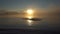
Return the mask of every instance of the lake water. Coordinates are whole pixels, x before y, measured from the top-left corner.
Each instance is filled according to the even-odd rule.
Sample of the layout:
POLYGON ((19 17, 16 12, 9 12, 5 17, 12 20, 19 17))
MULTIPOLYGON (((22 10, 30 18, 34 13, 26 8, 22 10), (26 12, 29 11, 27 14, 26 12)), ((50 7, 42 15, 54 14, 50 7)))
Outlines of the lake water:
POLYGON ((14 28, 21 29, 19 28, 26 29, 35 29, 48 30, 59 30, 59 26, 54 25, 50 24, 49 26, 49 24, 46 20, 42 19, 41 21, 37 21, 29 20, 25 20, 21 18, 0 18, 0 28, 14 28))
POLYGON ((48 23, 43 20, 39 21, 26 20, 19 18, 0 18, 0 28, 25 28, 32 29, 30 28, 34 29, 39 28, 43 28, 47 27, 48 23))

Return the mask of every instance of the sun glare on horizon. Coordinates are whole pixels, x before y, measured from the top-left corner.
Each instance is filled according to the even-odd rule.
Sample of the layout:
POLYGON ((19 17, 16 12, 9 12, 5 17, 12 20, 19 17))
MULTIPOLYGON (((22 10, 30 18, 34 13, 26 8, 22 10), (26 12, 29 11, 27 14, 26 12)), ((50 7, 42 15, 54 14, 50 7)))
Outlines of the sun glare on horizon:
POLYGON ((26 17, 29 19, 31 19, 33 16, 33 10, 31 9, 27 9, 26 13, 26 17))
POLYGON ((27 12, 29 15, 33 14, 33 10, 32 9, 28 9, 27 12))

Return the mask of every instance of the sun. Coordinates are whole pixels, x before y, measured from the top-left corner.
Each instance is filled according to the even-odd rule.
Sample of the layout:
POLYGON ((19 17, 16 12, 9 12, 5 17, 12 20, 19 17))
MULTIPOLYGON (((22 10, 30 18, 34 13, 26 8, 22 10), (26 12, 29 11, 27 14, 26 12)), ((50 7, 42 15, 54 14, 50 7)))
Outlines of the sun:
POLYGON ((33 14, 33 10, 32 9, 28 9, 27 12, 29 15, 33 14))
POLYGON ((26 13, 26 17, 29 19, 32 19, 33 17, 34 11, 31 9, 27 9, 26 13))

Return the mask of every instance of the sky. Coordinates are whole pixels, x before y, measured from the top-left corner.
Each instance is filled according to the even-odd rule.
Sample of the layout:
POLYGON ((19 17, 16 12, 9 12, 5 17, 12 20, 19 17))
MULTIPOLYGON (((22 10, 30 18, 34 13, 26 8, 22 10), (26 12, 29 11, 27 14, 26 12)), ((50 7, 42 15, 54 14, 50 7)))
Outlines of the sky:
POLYGON ((30 8, 40 8, 43 7, 41 8, 46 8, 51 4, 53 4, 59 6, 60 4, 60 0, 0 0, 0 11, 1 9, 4 10, 18 10, 30 8))

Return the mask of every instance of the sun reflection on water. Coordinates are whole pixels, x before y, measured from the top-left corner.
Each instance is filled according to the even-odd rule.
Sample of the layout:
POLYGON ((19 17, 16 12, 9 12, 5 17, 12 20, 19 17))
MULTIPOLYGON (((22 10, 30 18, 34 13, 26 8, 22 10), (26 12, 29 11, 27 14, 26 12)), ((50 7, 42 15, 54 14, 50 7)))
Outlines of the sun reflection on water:
POLYGON ((29 26, 32 26, 32 20, 27 20, 29 26))

